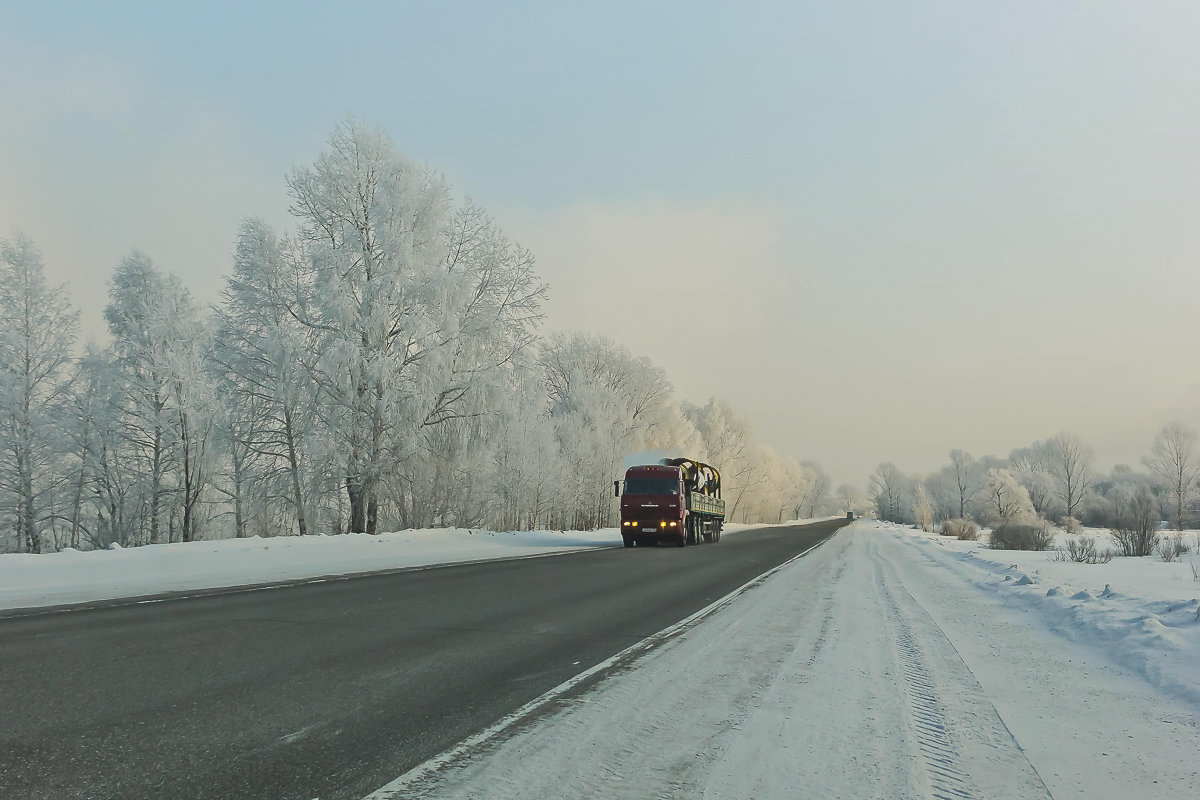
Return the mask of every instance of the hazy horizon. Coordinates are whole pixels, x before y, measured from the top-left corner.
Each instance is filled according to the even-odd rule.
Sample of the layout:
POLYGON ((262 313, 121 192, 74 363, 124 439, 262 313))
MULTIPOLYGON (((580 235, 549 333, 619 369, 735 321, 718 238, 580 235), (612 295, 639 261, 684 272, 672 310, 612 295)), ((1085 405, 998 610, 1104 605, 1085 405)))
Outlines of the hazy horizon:
POLYGON ((1078 433, 1097 453, 1099 465, 1139 464, 1159 426, 1172 418, 1200 424, 1200 380, 1191 368, 1198 328, 1190 310, 1198 291, 1200 170, 1193 153, 1200 127, 1200 57, 1191 42, 1200 10, 1188 3, 1014 3, 986 8, 939 2, 901 8, 883 2, 804 8, 788 5, 610 4, 599 10, 553 3, 345 7, 217 4, 175 13, 150 4, 61 4, 0 8, 0 102, 8 123, 0 129, 0 237, 24 231, 42 248, 51 280, 68 281, 87 336, 102 333, 106 283, 120 258, 137 246, 181 278, 201 302, 214 302, 228 272, 239 221, 253 215, 290 227, 284 176, 317 155, 331 129, 349 115, 384 129, 404 152, 444 173, 460 195, 472 196, 533 253, 550 288, 547 328, 598 331, 663 366, 683 400, 725 397, 751 419, 762 441, 861 487, 880 460, 917 474, 938 469, 951 448, 998 456, 1064 429, 1078 433))

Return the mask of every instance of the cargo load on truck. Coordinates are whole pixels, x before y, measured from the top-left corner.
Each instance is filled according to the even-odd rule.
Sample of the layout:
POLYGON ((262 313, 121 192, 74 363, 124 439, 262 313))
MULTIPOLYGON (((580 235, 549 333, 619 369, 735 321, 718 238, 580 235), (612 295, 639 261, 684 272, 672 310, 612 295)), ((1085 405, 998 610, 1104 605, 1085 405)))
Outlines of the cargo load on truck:
POLYGON ((665 543, 680 546, 719 541, 725 514, 725 503, 721 496, 721 480, 719 471, 713 466, 688 458, 675 458, 658 463, 629 467, 623 481, 614 481, 614 490, 621 502, 621 530, 624 546, 629 547, 665 543))

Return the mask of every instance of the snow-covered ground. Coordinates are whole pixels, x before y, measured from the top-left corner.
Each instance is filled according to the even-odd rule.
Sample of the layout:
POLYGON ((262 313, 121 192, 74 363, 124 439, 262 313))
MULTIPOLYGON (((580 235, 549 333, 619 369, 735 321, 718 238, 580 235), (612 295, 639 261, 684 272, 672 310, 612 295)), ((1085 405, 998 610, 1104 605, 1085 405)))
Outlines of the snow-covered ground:
POLYGON ((532 722, 480 737, 480 744, 403 776, 371 798, 428 797, 449 798, 674 797, 683 798, 1160 798, 1170 800, 1200 797, 1200 583, 1192 582, 1190 566, 1142 559, 1117 559, 1105 566, 1052 562, 1048 554, 1000 551, 863 520, 632 662, 614 670, 589 692, 555 699, 563 707, 532 722))
MULTIPOLYGON (((325 578, 358 573, 503 558, 530 557, 590 548, 620 546, 621 538, 617 528, 585 532, 569 531, 497 532, 445 529, 409 530, 385 534, 231 539, 81 552, 73 550, 50 554, 0 554, 0 609, 31 608, 161 594, 325 578)), ((723 531, 730 535, 755 526, 728 524, 723 531)))

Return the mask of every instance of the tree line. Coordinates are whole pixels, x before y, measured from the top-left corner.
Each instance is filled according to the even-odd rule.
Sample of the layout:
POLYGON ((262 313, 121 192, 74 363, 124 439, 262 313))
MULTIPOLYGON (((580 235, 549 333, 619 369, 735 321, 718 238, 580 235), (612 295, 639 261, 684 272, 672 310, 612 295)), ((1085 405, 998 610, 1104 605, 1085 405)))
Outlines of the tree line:
POLYGON ((1196 430, 1179 421, 1164 424, 1153 437, 1141 471, 1119 464, 1106 474, 1096 470, 1094 450, 1077 435, 1067 432, 1012 450, 1006 458, 987 456, 976 459, 961 449, 950 450, 949 462, 936 472, 925 476, 907 476, 892 462, 881 463, 869 480, 869 499, 880 519, 928 527, 952 519, 974 520, 995 527, 1017 520, 1044 520, 1075 530, 1079 524, 1100 528, 1145 527, 1146 520, 1168 522, 1176 531, 1200 525, 1200 446, 1196 430))
POLYGON ((203 308, 179 279, 136 250, 115 266, 104 315, 111 342, 79 347, 79 319, 63 286, 48 285, 39 249, 22 234, 0 244, 0 530, 0 549, 26 552, 150 544, 228 537, 322 534, 443 526, 519 529, 589 529, 614 523, 612 484, 627 454, 661 448, 704 458, 722 468, 731 519, 773 522, 825 512, 831 501, 829 479, 819 465, 779 454, 756 439, 749 422, 727 402, 681 403, 662 369, 598 334, 542 332, 547 287, 536 272, 533 254, 504 235, 490 214, 470 201, 456 202, 444 178, 400 153, 383 133, 349 121, 336 128, 318 159, 286 177, 295 228, 282 232, 255 218, 242 222, 220 303, 203 308))

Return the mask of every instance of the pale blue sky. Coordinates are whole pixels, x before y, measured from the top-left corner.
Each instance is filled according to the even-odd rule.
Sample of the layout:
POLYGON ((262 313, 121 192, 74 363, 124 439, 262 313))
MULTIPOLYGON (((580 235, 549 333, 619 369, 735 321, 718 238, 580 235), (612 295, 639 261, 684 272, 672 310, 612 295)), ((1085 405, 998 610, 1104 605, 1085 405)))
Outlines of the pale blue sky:
POLYGON ((607 3, 4 3, 0 15, 0 231, 24 230, 43 246, 51 274, 69 282, 88 326, 98 331, 105 281, 117 260, 136 244, 210 301, 219 289, 239 219, 255 214, 286 223, 285 172, 315 156, 327 132, 349 113, 384 128, 405 152, 438 168, 535 252, 552 288, 551 325, 597 329, 662 363, 688 399, 723 394, 749 413, 764 438, 782 451, 823 461, 839 479, 859 483, 884 458, 916 472, 937 468, 951 447, 998 454, 1069 427, 1094 444, 1104 462, 1135 461, 1168 416, 1200 422, 1195 310, 1199 292, 1200 5, 1181 2, 1094 2, 607 3), (644 335, 648 325, 699 319, 720 343, 712 359, 644 335))

